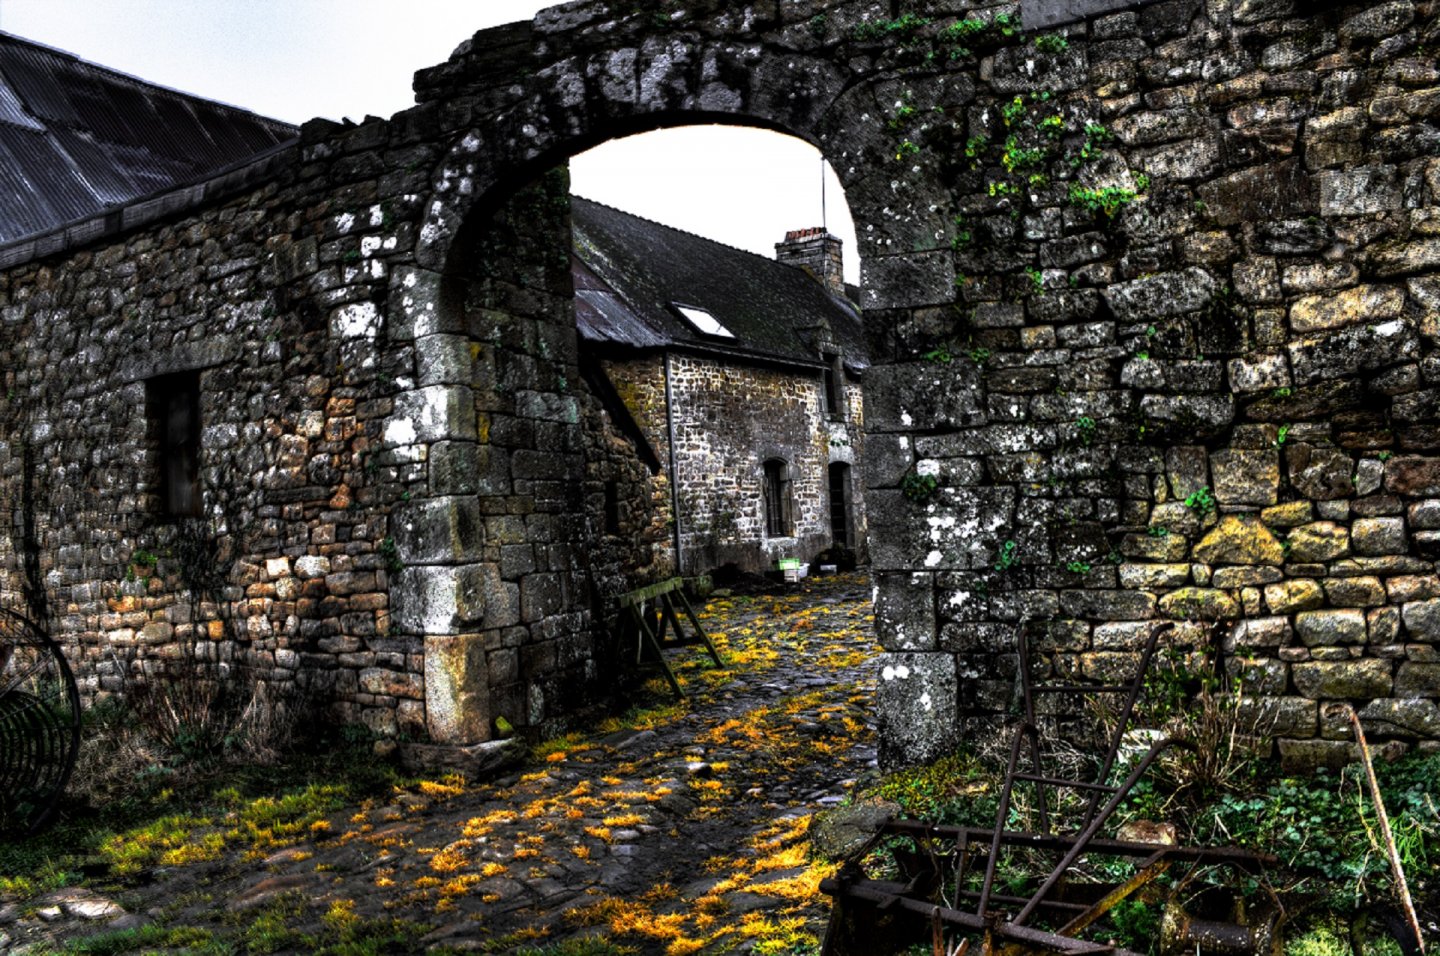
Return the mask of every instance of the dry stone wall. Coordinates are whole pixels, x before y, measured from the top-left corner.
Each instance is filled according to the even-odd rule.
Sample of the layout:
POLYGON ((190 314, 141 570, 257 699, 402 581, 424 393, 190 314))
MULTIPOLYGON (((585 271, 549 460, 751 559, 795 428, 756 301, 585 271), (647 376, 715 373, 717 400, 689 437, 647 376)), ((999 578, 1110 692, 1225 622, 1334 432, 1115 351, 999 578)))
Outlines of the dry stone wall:
POLYGON ((595 550, 585 513, 604 468, 589 465, 572 325, 562 322, 563 209, 542 191, 527 254, 486 261, 483 236, 507 197, 567 156, 607 138, 665 125, 725 119, 784 130, 818 144, 838 170, 859 229, 872 360, 865 384, 867 510, 884 656, 879 695, 885 761, 925 759, 1004 717, 1014 697, 1016 641, 1027 631, 1048 674, 1122 675, 1157 622, 1179 623, 1168 641, 1234 675, 1292 762, 1338 759, 1348 745, 1321 703, 1353 700, 1376 738, 1430 746, 1436 737, 1440 443, 1435 350, 1440 306, 1440 81, 1435 0, 1302 4, 1286 0, 1165 0, 1028 30, 1014 4, 848 0, 687 0, 633 8, 579 1, 473 38, 416 82, 416 108, 354 127, 309 123, 298 146, 219 177, 0 252, 6 404, 0 468, 12 516, 4 573, 32 609, 49 616, 97 690, 136 652, 155 658, 187 641, 278 678, 308 674, 348 719, 457 744, 487 739, 497 716, 541 730, 600 681, 583 630, 595 622, 595 581, 576 562, 595 550), (157 522, 159 438, 146 381, 199 371, 204 520, 157 522))
MULTIPOLYGON (((568 282, 569 223, 564 176, 517 198, 507 217, 476 224, 489 250, 453 281, 470 299, 455 336, 415 342, 385 320, 385 305, 408 290, 406 273, 391 274, 386 253, 414 239, 415 228, 398 220, 417 198, 334 172, 364 165, 329 131, 324 145, 299 148, 280 177, 232 201, 128 237, 8 270, 3 278, 6 386, 3 463, 6 508, 16 528, 3 547, 7 596, 49 626, 75 663, 86 695, 133 692, 145 676, 198 663, 204 676, 257 687, 385 735, 470 741, 488 739, 496 717, 539 731, 595 697, 607 664, 592 648, 611 597, 659 574, 642 529, 655 523, 646 470, 577 374, 568 282), (203 509, 192 515, 166 515, 161 488, 163 419, 153 407, 153 383, 178 374, 196 376, 203 509), (446 595, 442 626, 426 628, 430 593, 403 584, 419 568, 473 552, 475 588, 446 595), (469 407, 432 401, 449 380, 472 385, 469 407), (619 534, 606 534, 601 519, 606 494, 616 494, 623 518, 619 534), (397 423, 397 388, 419 384, 422 400, 397 423), (468 633, 444 634, 458 618, 473 624, 468 633), (335 161, 301 165, 307 154, 335 161), (415 446, 425 428, 435 441, 415 446)), ((375 147, 372 129, 350 148, 363 155, 375 147)))
POLYGON ((881 636, 890 652, 881 691, 890 760, 941 752, 968 726, 990 725, 1017 701, 1016 646, 1023 631, 1037 658, 1038 677, 1103 681, 1133 673, 1139 646, 1163 621, 1176 622, 1163 643, 1244 696, 1243 710, 1295 766, 1348 759, 1350 729, 1324 702, 1354 700, 1372 736, 1432 746, 1439 727, 1434 533, 1436 436, 1433 401, 1440 146, 1435 6, 1407 1, 1368 5, 1164 1, 1046 32, 1009 38, 1003 10, 962 20, 888 21, 901 61, 989 35, 959 104, 899 79, 892 101, 900 166, 939 165, 954 187, 955 310, 871 315, 892 363, 869 393, 870 457, 881 636))
MULTIPOLYGON (((78 663, 87 692, 121 692, 130 674, 186 652, 233 669, 236 679, 305 686, 343 701, 342 716, 393 731, 405 723, 422 726, 418 647, 390 631, 385 513, 368 506, 376 492, 365 467, 376 427, 391 408, 367 389, 378 373, 369 269, 346 225, 366 214, 311 212, 298 242, 283 234, 286 200, 269 184, 228 204, 69 256, 12 268, 3 277, 7 390, 4 456, 7 507, 27 533, 7 540, 7 593, 28 596, 31 611, 47 621, 78 663), (205 508, 200 515, 165 520, 159 494, 159 426, 147 405, 147 381, 176 372, 198 373, 205 508)), ((379 203, 374 183, 345 192, 346 209, 379 203)))

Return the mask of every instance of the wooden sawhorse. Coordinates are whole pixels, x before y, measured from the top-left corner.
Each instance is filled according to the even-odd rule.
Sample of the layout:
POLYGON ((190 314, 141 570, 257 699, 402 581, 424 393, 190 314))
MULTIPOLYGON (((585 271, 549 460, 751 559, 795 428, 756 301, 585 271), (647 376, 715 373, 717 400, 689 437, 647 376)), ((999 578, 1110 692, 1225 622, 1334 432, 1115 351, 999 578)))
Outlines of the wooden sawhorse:
POLYGON ((628 648, 633 641, 636 666, 645 663, 647 655, 660 665, 669 684, 678 698, 685 696, 678 679, 662 653, 669 648, 703 645, 717 666, 724 667, 723 661, 703 628, 683 591, 682 578, 672 578, 620 596, 621 624, 621 647, 628 648), (694 629, 694 635, 687 635, 680 624, 680 610, 694 629), (673 636, 667 640, 667 632, 673 636))

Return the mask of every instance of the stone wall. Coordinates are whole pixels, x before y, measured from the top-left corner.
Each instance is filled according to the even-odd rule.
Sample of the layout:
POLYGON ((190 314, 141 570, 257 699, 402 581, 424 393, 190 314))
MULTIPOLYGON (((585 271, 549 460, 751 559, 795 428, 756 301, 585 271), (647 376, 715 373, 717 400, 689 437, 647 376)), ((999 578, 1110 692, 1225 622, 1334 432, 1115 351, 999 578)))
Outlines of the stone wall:
POLYGON ((444 645, 443 657, 453 662, 444 678, 426 675, 432 689, 449 679, 455 688, 438 696, 448 700, 475 695, 457 714, 551 732, 614 686, 618 658, 599 652, 615 611, 614 598, 667 572, 663 556, 655 553, 650 477, 629 440, 614 427, 580 371, 573 305, 568 175, 562 166, 507 200, 491 217, 470 223, 451 283, 463 317, 463 332, 439 337, 435 366, 456 350, 469 351, 476 462, 461 457, 453 468, 461 493, 444 499, 442 516, 423 509, 412 523, 413 547, 397 536, 400 554, 437 562, 438 572, 419 572, 442 586, 423 602, 436 621, 419 621, 431 646, 444 645), (472 586, 475 619, 451 624, 454 636, 435 636, 472 586), (614 483, 616 528, 606 527, 608 483, 614 483))
POLYGON ((649 443, 661 466, 658 472, 650 476, 650 503, 648 512, 655 524, 644 532, 656 543, 657 559, 672 575, 680 573, 675 559, 674 504, 670 475, 670 445, 666 412, 665 367, 663 357, 652 355, 626 355, 621 357, 596 358, 601 371, 613 385, 617 396, 649 443))
MULTIPOLYGON (((827 413, 820 375, 726 364, 708 358, 675 354, 669 359, 682 547, 688 567, 708 569, 731 563, 751 572, 773 568, 778 557, 795 557, 807 562, 832 544, 827 471, 830 462, 857 462, 861 445, 859 388, 853 381, 846 387, 848 416, 831 420, 827 413), (786 462, 791 482, 793 533, 781 538, 767 534, 763 492, 764 462, 772 458, 786 462)), ((864 512, 861 506, 856 517, 861 537, 864 533, 864 512)))
MULTIPOLYGON (((858 541, 865 541, 865 518, 858 463, 863 445, 862 399, 859 381, 851 379, 844 388, 846 412, 832 419, 825 410, 823 383, 817 370, 761 367, 743 362, 677 353, 606 363, 607 370, 668 470, 671 429, 673 426, 682 566, 686 574, 706 573, 729 564, 751 573, 774 569, 777 558, 796 557, 807 562, 832 545, 828 468, 831 463, 851 464, 855 491, 852 518, 858 541), (795 534, 782 537, 768 536, 764 510, 763 471, 767 459, 781 459, 791 467, 795 534), (669 379, 671 417, 666 414, 666 375, 669 379)), ((666 514, 673 510, 664 486, 666 514)))
MULTIPOLYGON (((374 399, 376 313, 356 237, 345 235, 354 214, 317 218, 299 243, 280 235, 278 190, 272 186, 191 217, 57 260, 13 268, 3 276, 7 390, 3 453, 7 511, 34 531, 9 538, 6 559, 9 599, 22 595, 77 661, 86 693, 123 690, 127 672, 183 653, 233 664, 238 678, 290 684, 304 671, 307 685, 342 702, 342 715, 393 731, 399 726, 422 727, 419 648, 390 630, 385 513, 374 508, 366 454, 389 405, 374 399), (182 371, 198 372, 205 503, 200 516, 166 519, 159 497, 158 425, 147 406, 147 380, 182 371)), ((377 200, 373 182, 353 203, 377 200)))
POLYGON ((477 225, 486 249, 455 282, 467 299, 463 336, 419 344, 418 379, 428 388, 456 376, 454 351, 473 361, 464 378, 474 386, 468 437, 473 447, 438 441, 419 454, 394 438, 395 389, 418 371, 381 311, 390 291, 384 252, 415 231, 392 221, 408 200, 378 191, 378 183, 336 187, 331 178, 259 191, 189 218, 58 259, 13 268, 3 276, 7 392, 0 460, 12 533, 2 547, 7 597, 49 625, 75 664, 86 696, 128 692, 144 674, 192 661, 239 683, 292 689, 342 722, 363 722, 378 733, 424 738, 446 719, 472 723, 457 733, 486 740, 496 717, 539 730, 582 705, 607 676, 593 646, 610 597, 662 574, 643 529, 655 523, 646 470, 578 375, 568 275, 569 222, 564 173, 545 188, 522 193, 497 221, 477 225), (161 500, 161 423, 148 393, 163 376, 189 372, 199 384, 201 513, 171 517, 161 500), (445 617, 484 612, 470 632, 437 639, 394 619, 393 589, 416 566, 472 547, 485 560, 476 590, 448 606, 445 617), (441 510, 420 523, 396 511, 425 498, 441 510), (617 499, 619 530, 603 526, 606 494, 617 499), (315 204, 295 234, 297 195, 315 204), (464 501, 430 496, 436 490, 465 492, 464 501))
POLYGON ((0 343, 7 380, 1 473, 13 515, 5 572, 18 601, 49 617, 97 690, 127 654, 203 637, 207 655, 240 657, 278 678, 305 673, 371 726, 460 744, 489 737, 495 715, 541 728, 565 716, 568 681, 600 679, 587 656, 595 593, 578 561, 592 550, 586 505, 603 470, 588 470, 573 326, 563 322, 563 206, 542 192, 525 255, 485 259, 487 224, 519 186, 593 143, 645 129, 722 118, 789 131, 820 146, 840 174, 859 233, 872 361, 865 383, 867 513, 884 659, 879 700, 886 762, 932 757, 1008 711, 1021 628, 1033 636, 1045 673, 1122 674, 1157 621, 1179 622, 1170 639, 1238 678, 1292 762, 1341 757, 1347 744, 1321 703, 1355 701, 1371 734, 1403 746, 1436 739, 1440 461, 1435 354, 1440 306, 1439 21, 1434 0, 1383 0, 1304 7, 1289 0, 1167 0, 1027 33, 1014 4, 698 0, 619 12, 598 0, 543 11, 534 22, 481 32, 416 81, 417 107, 355 128, 312 122, 293 150, 0 252, 0 343), (204 521, 156 522, 158 436, 143 382, 188 369, 202 384, 204 521))
MULTIPOLYGON (((1109 679, 1133 673, 1138 647, 1165 620, 1179 625, 1163 639, 1201 673, 1213 667, 1245 696, 1244 711, 1294 765, 1347 759, 1350 729, 1322 703, 1354 700, 1372 737, 1432 744, 1440 728, 1435 532, 1437 451, 1433 373, 1440 285, 1440 74, 1435 70, 1436 8, 1426 3, 1337 4, 1310 13, 1289 2, 1172 2, 1100 17, 1037 36, 992 37, 960 104, 900 80, 892 99, 910 163, 942 165, 954 186, 955 310, 871 316, 890 364, 869 389, 870 461, 881 636, 889 651, 881 690, 887 760, 938 754, 970 726, 991 726, 1017 699, 1015 645, 1025 631, 1041 677, 1109 679), (927 130, 909 118, 944 111, 927 130), (910 420, 936 427, 917 436, 910 420)), ((945 42, 946 19, 905 32, 914 51, 945 42)))

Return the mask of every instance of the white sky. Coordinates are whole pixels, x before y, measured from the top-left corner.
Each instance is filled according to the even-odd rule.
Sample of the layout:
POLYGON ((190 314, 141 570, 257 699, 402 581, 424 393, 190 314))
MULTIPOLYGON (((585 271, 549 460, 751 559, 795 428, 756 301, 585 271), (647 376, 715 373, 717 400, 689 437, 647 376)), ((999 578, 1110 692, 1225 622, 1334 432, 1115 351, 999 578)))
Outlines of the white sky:
MULTIPOLYGON (((360 119, 369 114, 386 117, 413 104, 411 80, 415 70, 443 62, 458 44, 483 27, 530 18, 548 3, 537 0, 0 0, 0 30, 41 42, 154 82, 295 123, 317 116, 360 119)), ((575 193, 769 257, 786 230, 821 225, 821 163, 818 152, 800 140, 750 128, 688 127, 610 142, 571 161, 575 193)), ((855 282, 858 271, 853 228, 838 180, 826 167, 829 228, 845 241, 847 280, 855 282)))

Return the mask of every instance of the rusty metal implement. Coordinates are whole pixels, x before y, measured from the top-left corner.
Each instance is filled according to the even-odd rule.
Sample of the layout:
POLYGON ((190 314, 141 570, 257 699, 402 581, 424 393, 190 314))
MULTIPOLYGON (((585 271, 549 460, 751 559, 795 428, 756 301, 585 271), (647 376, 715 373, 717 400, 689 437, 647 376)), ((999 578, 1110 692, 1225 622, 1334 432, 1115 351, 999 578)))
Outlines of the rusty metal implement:
POLYGON ((1111 942, 1086 939, 1080 935, 1175 864, 1228 867, 1255 872, 1279 862, 1272 856, 1232 847, 1193 847, 1102 838, 1100 832, 1137 783, 1168 748, 1188 745, 1168 738, 1154 739, 1120 782, 1111 784, 1160 636, 1174 625, 1166 624, 1152 630, 1130 684, 1033 684, 1028 643, 1022 633, 1018 646, 1022 715, 1014 730, 994 824, 991 830, 892 818, 820 888, 836 899, 821 956, 877 956, 928 943, 936 956, 960 956, 977 940, 985 953, 1051 952, 1079 956, 1096 953, 1136 956, 1111 942), (1117 696, 1122 700, 1115 726, 1092 779, 1066 779, 1044 771, 1046 748, 1035 706, 1037 697, 1048 694, 1117 696), (1134 861, 1135 873, 1118 884, 1074 881, 1077 865, 1106 857, 1134 861), (1007 829, 1017 784, 1029 785, 1040 831, 1007 829), (885 844, 899 872, 898 879, 869 879, 862 865, 869 852, 885 844), (1084 806, 1077 823, 1060 833, 1057 809, 1066 790, 1084 806), (999 873, 1004 859, 1026 870, 1028 893, 1007 888, 999 873))
POLYGON ((78 688, 60 648, 35 624, 12 612, 0 610, 0 833, 21 833, 39 828, 50 819, 72 771, 78 751, 81 721, 78 688))

